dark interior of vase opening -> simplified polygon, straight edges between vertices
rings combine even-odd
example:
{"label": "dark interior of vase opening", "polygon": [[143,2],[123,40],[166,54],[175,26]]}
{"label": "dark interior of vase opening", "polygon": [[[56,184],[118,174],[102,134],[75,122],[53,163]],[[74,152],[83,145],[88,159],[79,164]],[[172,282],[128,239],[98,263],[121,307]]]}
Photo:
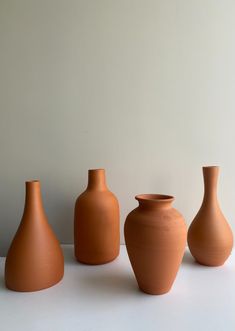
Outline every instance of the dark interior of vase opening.
{"label": "dark interior of vase opening", "polygon": [[142,195],[137,195],[136,198],[138,200],[149,200],[164,201],[168,201],[174,199],[174,197],[172,196],[160,194],[140,194]]}
{"label": "dark interior of vase opening", "polygon": [[98,168],[96,169],[89,169],[89,171],[104,171],[104,168]]}
{"label": "dark interior of vase opening", "polygon": [[38,180],[29,180],[31,181],[26,181],[26,183],[38,183],[40,181]]}
{"label": "dark interior of vase opening", "polygon": [[206,169],[213,168],[218,168],[218,166],[214,165],[212,166],[204,166],[202,167]]}

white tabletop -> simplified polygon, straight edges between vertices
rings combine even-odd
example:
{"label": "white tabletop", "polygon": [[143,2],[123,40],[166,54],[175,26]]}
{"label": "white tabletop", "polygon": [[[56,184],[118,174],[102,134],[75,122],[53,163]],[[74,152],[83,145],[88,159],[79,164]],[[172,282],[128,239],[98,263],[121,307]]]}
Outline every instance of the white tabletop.
{"label": "white tabletop", "polygon": [[229,259],[223,267],[216,268],[204,267],[195,263],[187,251],[184,260],[172,289],[169,293],[161,296],[153,296],[145,294],[139,291],[128,259],[125,246],[121,246],[121,250],[119,258],[113,262],[102,266],[87,266],[74,262],[72,245],[63,246],[65,258],[65,277],[58,285],[46,290],[30,293],[18,293],[5,289],[3,278],[4,264],[4,258],[0,258],[0,330],[5,331],[13,330],[22,331],[68,331],[72,330],[87,331],[120,331],[124,330],[133,331],[174,331],[178,330],[197,331],[230,331],[235,330],[235,254],[231,255]]}

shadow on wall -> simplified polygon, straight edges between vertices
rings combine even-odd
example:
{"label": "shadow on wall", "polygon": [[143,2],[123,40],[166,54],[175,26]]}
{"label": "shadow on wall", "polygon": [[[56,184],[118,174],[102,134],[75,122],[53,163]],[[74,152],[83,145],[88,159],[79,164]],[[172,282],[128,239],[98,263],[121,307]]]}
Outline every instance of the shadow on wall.
{"label": "shadow on wall", "polygon": [[49,212],[49,207],[47,213],[48,221],[52,227],[54,232],[61,243],[62,244],[69,244],[73,243],[73,228],[74,210],[74,206],[75,202],[74,199],[72,199],[66,196],[67,197],[65,197],[59,201],[54,202],[54,206],[51,206],[50,210]]}
{"label": "shadow on wall", "polygon": [[[5,290],[7,291],[5,284],[4,276],[0,276],[0,291]],[[5,264],[5,261],[4,262]]]}
{"label": "shadow on wall", "polygon": [[62,185],[62,184],[59,180],[55,180],[51,181],[48,178],[48,181],[42,181],[42,192],[44,207],[48,220],[61,244],[73,244],[74,240],[73,238],[74,220],[74,208],[77,197],[81,194],[84,189],[84,185],[78,180],[76,181],[72,180],[67,182],[66,186]]}
{"label": "shadow on wall", "polygon": [[5,218],[3,214],[2,218],[2,222],[0,222],[0,257],[2,257],[6,256],[7,252],[12,241],[19,225],[20,221],[20,218],[18,221],[18,218],[14,218],[14,222],[13,219],[10,215],[6,217]]}

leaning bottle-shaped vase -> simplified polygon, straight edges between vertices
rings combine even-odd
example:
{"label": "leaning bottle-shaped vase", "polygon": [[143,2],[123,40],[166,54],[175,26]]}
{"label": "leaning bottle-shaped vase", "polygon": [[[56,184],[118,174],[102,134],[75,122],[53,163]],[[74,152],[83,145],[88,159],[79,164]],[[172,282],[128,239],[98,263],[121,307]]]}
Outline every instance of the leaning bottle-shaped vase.
{"label": "leaning bottle-shaped vase", "polygon": [[230,254],[233,246],[233,235],[231,229],[220,208],[217,197],[217,185],[219,170],[219,166],[209,166],[203,167],[204,187],[204,198],[201,207],[189,228],[188,235],[188,244],[192,255],[198,263],[208,266],[222,266]]}
{"label": "leaning bottle-shaped vase", "polygon": [[74,220],[74,240],[75,256],[78,261],[82,263],[94,265],[107,263],[113,260],[119,255],[120,243],[119,216],[119,206],[118,201],[114,194],[107,188],[104,169],[94,169],[88,171],[88,184],[87,188],[78,198],[75,205]]}
{"label": "leaning bottle-shaped vase", "polygon": [[125,224],[124,231],[127,250],[129,257],[139,288],[144,292],[151,294],[163,294],[168,292],[171,288],[175,279],[183,257],[186,243],[187,233],[186,225],[182,216],[177,210],[172,207],[173,197],[171,196],[155,194],[144,194],[134,197],[139,201],[139,206],[128,215]]}
{"label": "leaning bottle-shaped vase", "polygon": [[64,260],[62,251],[58,241],[47,221],[42,202],[40,188],[40,181],[26,181],[26,191],[25,206],[23,216],[21,222],[9,249],[6,260],[5,269],[5,283],[8,288],[15,291],[28,292],[41,290],[52,286],[59,282],[63,277],[64,271]]}

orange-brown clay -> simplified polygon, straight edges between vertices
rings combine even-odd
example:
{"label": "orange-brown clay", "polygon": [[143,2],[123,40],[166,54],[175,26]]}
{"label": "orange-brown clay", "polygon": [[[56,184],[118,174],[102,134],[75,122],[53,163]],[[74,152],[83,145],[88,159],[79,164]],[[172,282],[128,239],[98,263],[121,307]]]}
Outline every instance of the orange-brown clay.
{"label": "orange-brown clay", "polygon": [[233,234],[224,216],[221,211],[217,198],[217,182],[219,170],[219,166],[210,166],[208,167],[203,167],[204,185],[204,196],[201,208],[194,219],[189,228],[188,235],[188,243],[191,253],[199,264],[210,266],[222,266],[230,254],[233,246]]}
{"label": "orange-brown clay", "polygon": [[149,294],[163,294],[169,291],[171,288],[182,260],[185,248],[187,232],[185,223],[181,214],[175,209],[171,205],[174,199],[172,196],[153,194],[144,194],[136,196],[139,206],[130,213],[127,217],[124,228],[127,251],[140,289]]}
{"label": "orange-brown clay", "polygon": [[26,195],[24,212],[21,222],[8,252],[5,267],[5,282],[7,287],[12,290],[22,292],[35,291],[47,288],[57,283],[62,279],[64,271],[64,261],[62,252],[59,243],[47,221],[44,211],[41,197],[39,181],[30,181],[26,183]]}
{"label": "orange-brown clay", "polygon": [[80,262],[87,264],[103,264],[112,261],[119,255],[120,243],[119,218],[119,205],[117,200],[113,193],[108,190],[105,179],[105,169],[95,169],[88,172],[88,185],[86,190],[78,198],[75,205],[74,226],[75,257]]}

